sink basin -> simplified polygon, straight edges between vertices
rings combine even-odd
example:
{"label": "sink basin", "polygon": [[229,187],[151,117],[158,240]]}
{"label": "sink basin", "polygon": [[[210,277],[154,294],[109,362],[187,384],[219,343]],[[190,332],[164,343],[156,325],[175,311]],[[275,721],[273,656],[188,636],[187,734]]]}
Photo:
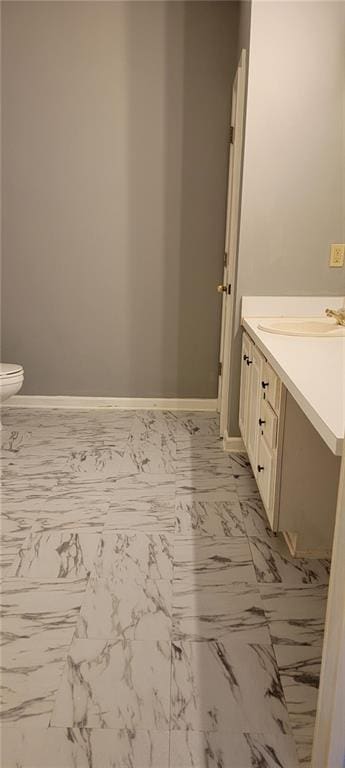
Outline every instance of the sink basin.
{"label": "sink basin", "polygon": [[271,333],[296,336],[311,337],[334,337],[341,336],[345,337],[345,326],[338,325],[333,318],[323,317],[305,317],[295,318],[292,317],[288,318],[268,318],[259,323],[258,329]]}

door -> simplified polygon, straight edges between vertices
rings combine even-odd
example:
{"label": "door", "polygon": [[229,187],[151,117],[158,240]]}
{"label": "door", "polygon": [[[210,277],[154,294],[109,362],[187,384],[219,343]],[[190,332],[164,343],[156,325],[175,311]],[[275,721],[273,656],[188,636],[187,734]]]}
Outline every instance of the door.
{"label": "door", "polygon": [[233,84],[231,118],[227,210],[224,257],[223,282],[217,289],[222,298],[222,313],[218,389],[218,409],[220,413],[220,433],[222,437],[227,428],[230,385],[230,359],[234,304],[233,299],[236,270],[239,220],[240,192],[244,124],[245,91],[246,77],[246,51],[242,50],[239,64]]}

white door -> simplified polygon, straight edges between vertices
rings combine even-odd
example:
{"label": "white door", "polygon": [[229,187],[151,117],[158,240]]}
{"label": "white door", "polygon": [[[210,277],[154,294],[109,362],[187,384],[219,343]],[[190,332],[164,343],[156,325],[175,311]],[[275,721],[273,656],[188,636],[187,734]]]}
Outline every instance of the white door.
{"label": "white door", "polygon": [[242,50],[239,65],[234,79],[232,95],[231,128],[228,185],[227,213],[225,241],[223,283],[216,289],[222,294],[222,317],[219,368],[218,397],[218,409],[220,413],[220,433],[222,437],[227,427],[230,384],[230,363],[231,341],[233,318],[233,296],[237,254],[239,215],[242,156],[244,120],[246,70],[246,51]]}

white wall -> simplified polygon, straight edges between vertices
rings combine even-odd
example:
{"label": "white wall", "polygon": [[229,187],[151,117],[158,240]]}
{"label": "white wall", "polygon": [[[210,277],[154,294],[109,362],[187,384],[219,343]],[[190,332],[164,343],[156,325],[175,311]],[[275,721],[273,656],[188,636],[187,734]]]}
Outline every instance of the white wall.
{"label": "white wall", "polygon": [[237,292],[237,305],[232,370],[235,390],[230,407],[230,434],[238,434],[238,401],[240,345],[239,315],[241,295],[301,295],[344,294],[345,270],[330,269],[328,265],[330,243],[345,241],[345,161],[344,128],[345,54],[345,4],[338,2],[264,2],[260,0],[252,4],[247,113],[244,158]]}

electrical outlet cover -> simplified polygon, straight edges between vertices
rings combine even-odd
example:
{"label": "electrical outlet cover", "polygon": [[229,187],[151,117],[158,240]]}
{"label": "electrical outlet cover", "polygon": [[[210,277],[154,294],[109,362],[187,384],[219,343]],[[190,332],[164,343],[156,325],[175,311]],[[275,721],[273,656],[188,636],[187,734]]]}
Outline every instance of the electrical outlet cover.
{"label": "electrical outlet cover", "polygon": [[330,267],[344,267],[345,249],[345,244],[332,244],[331,247],[330,259],[329,263]]}

